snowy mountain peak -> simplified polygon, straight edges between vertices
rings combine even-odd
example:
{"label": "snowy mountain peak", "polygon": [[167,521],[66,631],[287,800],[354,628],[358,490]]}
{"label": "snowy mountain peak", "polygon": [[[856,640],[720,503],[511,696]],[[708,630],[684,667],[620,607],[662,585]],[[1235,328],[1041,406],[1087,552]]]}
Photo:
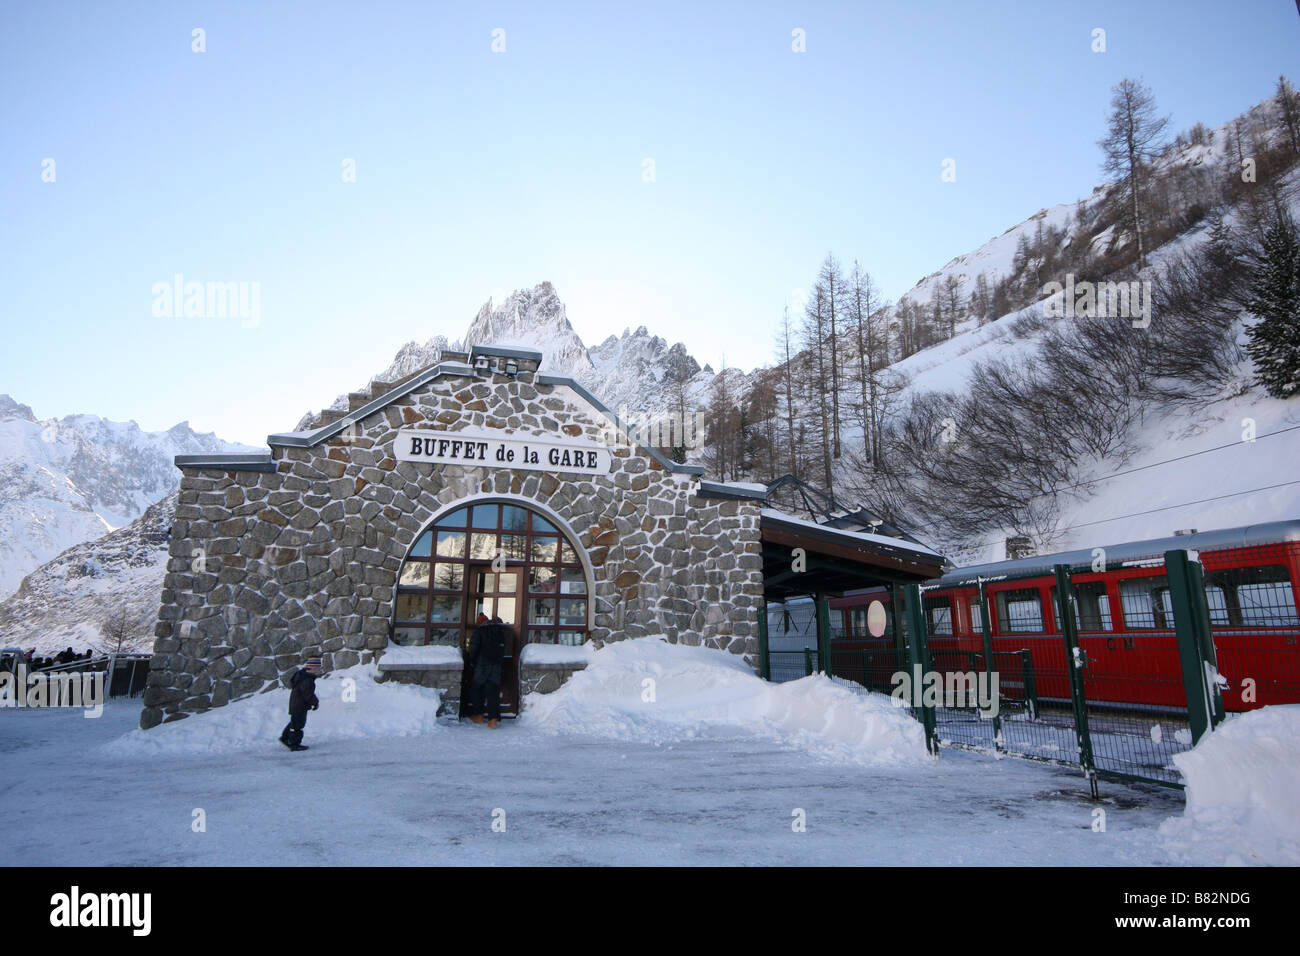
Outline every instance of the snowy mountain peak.
{"label": "snowy mountain peak", "polygon": [[[445,336],[435,337],[423,346],[411,341],[399,350],[392,364],[371,381],[394,383],[441,360],[444,351],[467,351],[476,345],[503,345],[529,347],[543,352],[540,370],[547,374],[572,377],[621,414],[658,416],[667,413],[672,382],[684,382],[688,405],[702,407],[713,370],[701,366],[681,342],[671,345],[642,325],[608,337],[595,347],[587,348],[568,319],[566,308],[551,282],[544,281],[532,288],[513,291],[498,304],[490,297],[478,311],[461,342],[449,345]],[[322,418],[311,412],[302,418],[294,430],[305,430],[316,426]],[[340,395],[330,408],[347,410],[348,395]]]}
{"label": "snowy mountain peak", "polygon": [[175,489],[180,479],[172,461],[175,455],[247,452],[256,449],[220,440],[212,434],[197,433],[184,421],[165,431],[146,432],[135,422],[116,422],[91,414],[66,415],[61,419],[37,419],[29,407],[0,395],[0,597],[11,592],[23,576],[72,545],[96,538],[141,516],[146,508]]}
{"label": "snowy mountain peak", "polygon": [[16,418],[35,423],[35,419],[32,409],[28,406],[17,402],[7,394],[0,394],[0,419]]}
{"label": "snowy mountain peak", "polygon": [[541,368],[547,373],[578,376],[591,370],[591,362],[587,355],[587,349],[569,321],[565,307],[550,282],[544,281],[533,288],[513,291],[497,308],[490,298],[476,315],[464,338],[465,349],[478,345],[522,345],[541,350],[544,356]]}

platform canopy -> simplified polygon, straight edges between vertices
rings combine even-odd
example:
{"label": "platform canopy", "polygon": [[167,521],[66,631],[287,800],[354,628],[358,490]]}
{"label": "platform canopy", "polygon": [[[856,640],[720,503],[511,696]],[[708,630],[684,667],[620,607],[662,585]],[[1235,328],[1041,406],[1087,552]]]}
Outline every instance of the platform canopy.
{"label": "platform canopy", "polygon": [[942,555],[916,542],[869,532],[829,526],[771,509],[763,509],[760,518],[765,597],[767,601],[781,601],[796,595],[835,595],[858,589],[895,584],[916,584],[939,577],[944,573],[946,561]]}

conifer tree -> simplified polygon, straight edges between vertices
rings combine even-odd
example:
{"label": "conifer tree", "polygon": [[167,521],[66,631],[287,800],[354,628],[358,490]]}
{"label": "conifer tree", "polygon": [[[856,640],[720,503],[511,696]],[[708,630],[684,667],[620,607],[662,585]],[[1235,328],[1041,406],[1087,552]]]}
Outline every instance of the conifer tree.
{"label": "conifer tree", "polygon": [[1300,245],[1294,224],[1285,213],[1280,213],[1267,231],[1255,257],[1256,269],[1247,305],[1260,320],[1248,330],[1246,350],[1255,363],[1257,380],[1273,397],[1288,398],[1300,392]]}

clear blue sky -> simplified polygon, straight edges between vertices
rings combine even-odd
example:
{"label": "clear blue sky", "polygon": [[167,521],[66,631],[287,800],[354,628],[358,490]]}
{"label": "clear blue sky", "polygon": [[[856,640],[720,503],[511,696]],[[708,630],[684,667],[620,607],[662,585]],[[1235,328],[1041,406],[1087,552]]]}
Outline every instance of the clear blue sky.
{"label": "clear blue sky", "polygon": [[[1219,2],[694,4],[650,3],[39,3],[0,2],[0,270],[3,334],[0,387],[45,417],[86,411],[160,430],[181,420],[254,445],[382,369],[404,341],[460,335],[489,294],[551,280],[588,345],[638,324],[686,345],[701,361],[751,367],[771,360],[773,330],[793,290],[809,285],[826,251],[861,260],[893,299],[923,276],[1043,207],[1083,197],[1100,181],[1098,148],[1111,86],[1125,75],[1144,78],[1176,129],[1222,123],[1270,94],[1281,71],[1300,81],[1300,20],[1293,0]],[[188,280],[260,282],[261,321],[154,317],[152,287],[179,272]],[[1090,51],[1093,28],[1106,29],[1107,52]],[[941,182],[941,162],[956,159],[957,182]],[[191,52],[193,28],[206,30],[206,53]],[[793,29],[806,30],[806,53],[791,51]],[[43,159],[55,159],[56,182],[41,182]],[[342,161],[355,159],[357,182],[342,182]],[[493,29],[505,29],[505,53],[492,52]],[[642,181],[643,159],[654,159],[656,182]]]}

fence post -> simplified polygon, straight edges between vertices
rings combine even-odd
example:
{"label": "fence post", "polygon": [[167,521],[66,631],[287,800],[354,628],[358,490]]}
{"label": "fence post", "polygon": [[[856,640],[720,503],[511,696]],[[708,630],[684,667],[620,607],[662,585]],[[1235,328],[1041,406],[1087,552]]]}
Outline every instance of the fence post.
{"label": "fence post", "polygon": [[1217,655],[1212,636],[1210,621],[1210,612],[1205,585],[1203,565],[1199,561],[1199,554],[1189,567],[1191,584],[1193,610],[1196,614],[1196,629],[1203,663],[1214,672],[1206,671],[1207,686],[1209,687],[1211,707],[1210,717],[1212,730],[1225,719],[1226,715],[1222,692],[1222,685],[1218,679]]}
{"label": "fence post", "polygon": [[903,629],[904,611],[900,586],[896,583],[891,583],[889,587],[890,592],[891,612],[895,650],[895,660],[896,670],[906,670],[908,666],[908,658],[907,645]]}
{"label": "fence post", "polygon": [[809,676],[813,673],[812,658],[812,648],[804,647],[805,676]]}
{"label": "fence post", "polygon": [[1199,565],[1186,550],[1176,549],[1165,552],[1165,563],[1189,719],[1194,745],[1217,724],[1216,715],[1224,711],[1219,687],[1208,679],[1207,665],[1214,666],[1215,660],[1208,625],[1208,608],[1204,607],[1204,587]]}
{"label": "fence post", "polygon": [[822,592],[818,592],[815,597],[816,605],[816,617],[818,636],[818,647],[820,662],[820,670],[827,676],[833,676],[833,666],[831,658],[830,641],[830,611],[827,596]]}
{"label": "fence post", "polygon": [[[977,585],[977,590],[981,617],[981,627],[986,667],[986,673],[993,674],[995,663],[991,631],[991,624],[984,582],[980,578]],[[1001,727],[1000,707],[1000,702],[993,720],[995,750],[1003,750]],[[990,675],[988,686],[992,687]]]}
{"label": "fence post", "polygon": [[1090,734],[1082,671],[1087,662],[1079,645],[1075,609],[1075,596],[1068,565],[1058,564],[1054,568],[1056,582],[1057,610],[1065,646],[1067,667],[1081,763],[1088,775],[1096,797],[1095,767]]}
{"label": "fence post", "polygon": [[759,641],[760,673],[763,679],[767,681],[771,680],[768,625],[768,616],[767,603],[765,599],[761,603],[759,611],[758,632]]}
{"label": "fence post", "polygon": [[[926,675],[932,671],[932,663],[928,642],[928,638],[920,585],[908,585],[906,593],[906,609],[909,627],[912,670],[914,679],[919,672],[923,684]],[[921,708],[922,722],[925,729],[928,751],[938,754],[935,708],[931,705],[926,705],[922,696]],[[913,686],[914,700],[922,693],[922,686]]]}
{"label": "fence post", "polygon": [[1020,650],[1022,669],[1022,676],[1026,701],[1026,709],[1030,720],[1036,720],[1038,716],[1038,705],[1033,665],[1032,652],[1028,649]]}

